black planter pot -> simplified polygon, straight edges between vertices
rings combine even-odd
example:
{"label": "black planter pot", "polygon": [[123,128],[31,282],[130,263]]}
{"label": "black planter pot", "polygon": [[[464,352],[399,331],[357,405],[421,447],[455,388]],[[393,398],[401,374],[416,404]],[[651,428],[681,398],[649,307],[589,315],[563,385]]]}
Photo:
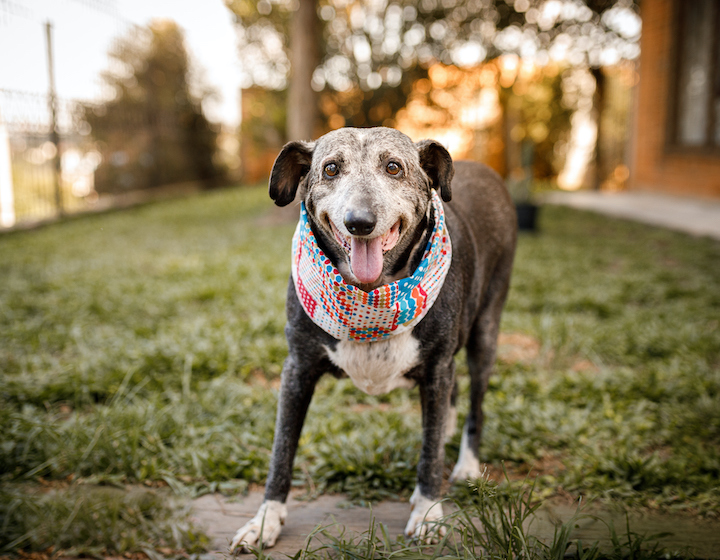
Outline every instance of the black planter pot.
{"label": "black planter pot", "polygon": [[516,208],[519,230],[524,231],[537,231],[537,216],[539,208],[537,205],[530,203],[516,203]]}

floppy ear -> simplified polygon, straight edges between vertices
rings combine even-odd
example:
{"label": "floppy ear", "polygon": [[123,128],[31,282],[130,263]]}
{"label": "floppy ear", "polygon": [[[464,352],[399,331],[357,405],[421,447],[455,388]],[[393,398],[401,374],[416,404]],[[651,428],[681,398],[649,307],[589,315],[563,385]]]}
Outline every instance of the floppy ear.
{"label": "floppy ear", "polygon": [[303,177],[309,172],[315,143],[297,141],[286,144],[274,162],[269,183],[269,197],[279,206],[286,206],[294,200],[299,185]]}
{"label": "floppy ear", "polygon": [[452,196],[451,189],[451,183],[454,173],[454,168],[451,156],[448,152],[439,142],[432,140],[423,140],[415,144],[419,153],[420,164],[430,180],[431,187],[439,190],[443,201],[447,202],[451,200]]}

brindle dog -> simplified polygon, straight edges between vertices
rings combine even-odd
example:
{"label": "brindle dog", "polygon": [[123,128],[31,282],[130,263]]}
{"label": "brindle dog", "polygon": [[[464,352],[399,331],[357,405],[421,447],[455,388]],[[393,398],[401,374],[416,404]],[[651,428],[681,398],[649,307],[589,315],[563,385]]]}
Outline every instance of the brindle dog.
{"label": "brindle dog", "polygon": [[465,346],[471,382],[469,411],[463,431],[460,455],[450,479],[461,480],[479,475],[478,449],[483,421],[482,403],[495,358],[499,324],[509,285],[518,229],[513,205],[500,177],[483,164],[462,161],[454,163],[444,146],[430,139],[414,144],[406,135],[389,128],[356,129],[346,128],[329,133],[314,142],[293,142],[286,145],[274,163],[268,192],[277,205],[285,206],[299,197],[304,201],[310,225],[319,245],[347,282],[366,291],[411,275],[421,260],[436,219],[431,205],[431,189],[437,189],[444,202],[446,224],[452,243],[452,261],[440,293],[431,309],[413,329],[378,342],[338,341],[312,322],[299,302],[292,277],[288,285],[286,335],[290,351],[283,368],[271,462],[263,502],[256,516],[242,527],[234,537],[231,549],[242,549],[262,543],[270,547],[276,542],[287,514],[285,503],[290,488],[293,462],[302,426],[317,382],[322,374],[348,375],[360,389],[374,395],[398,388],[418,386],[421,400],[423,440],[411,513],[405,533],[428,542],[444,531],[436,522],[444,515],[440,503],[445,441],[456,430],[456,388],[454,355]]}

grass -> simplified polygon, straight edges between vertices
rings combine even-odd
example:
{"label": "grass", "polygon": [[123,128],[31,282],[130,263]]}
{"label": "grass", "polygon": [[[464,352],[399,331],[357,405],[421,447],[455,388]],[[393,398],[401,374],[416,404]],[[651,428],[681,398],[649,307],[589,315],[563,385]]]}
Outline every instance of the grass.
{"label": "grass", "polygon": [[[271,206],[263,188],[227,190],[102,216],[94,216],[0,237],[0,477],[4,492],[72,479],[75,485],[140,483],[166,485],[187,496],[213,490],[241,491],[250,483],[264,483],[274,422],[277,381],[286,352],[283,308],[289,270],[289,247],[294,224]],[[672,509],[714,516],[720,508],[720,243],[562,208],[544,207],[540,235],[520,238],[511,292],[503,320],[499,363],[488,392],[481,458],[497,470],[503,460],[512,479],[536,475],[535,496],[544,497],[557,492],[606,499],[625,505]],[[338,490],[364,501],[410,495],[420,446],[420,418],[417,391],[369,397],[344,380],[324,379],[309,413],[296,463],[294,484],[313,494]],[[458,456],[459,434],[446,447],[448,468]],[[0,543],[15,541],[19,532],[1,523]],[[467,392],[464,360],[457,360],[462,392]],[[21,546],[40,547],[28,539]]]}
{"label": "grass", "polygon": [[79,486],[42,493],[27,487],[0,490],[0,512],[2,516],[2,533],[5,550],[25,549],[61,553],[66,556],[100,556],[104,554],[122,555],[134,552],[142,552],[153,559],[183,553],[201,552],[208,545],[207,537],[190,523],[173,499],[156,491],[135,489],[128,491],[109,487],[93,488]]}

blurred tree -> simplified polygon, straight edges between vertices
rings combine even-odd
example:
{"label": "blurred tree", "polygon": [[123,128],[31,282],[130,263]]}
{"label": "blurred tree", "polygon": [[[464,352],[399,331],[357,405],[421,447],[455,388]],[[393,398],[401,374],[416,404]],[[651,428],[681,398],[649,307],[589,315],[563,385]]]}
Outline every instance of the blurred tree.
{"label": "blurred tree", "polygon": [[312,140],[315,136],[318,117],[318,107],[315,93],[311,86],[313,74],[320,61],[320,27],[317,14],[316,0],[299,0],[299,6],[292,19],[290,29],[290,59],[291,77],[288,90],[287,132],[289,140]]}
{"label": "blurred tree", "polygon": [[[562,76],[556,70],[548,72],[538,72],[530,78],[518,80],[509,88],[502,88],[500,98],[504,111],[504,123],[509,140],[522,147],[517,154],[521,160],[511,164],[506,163],[506,170],[525,168],[531,168],[533,177],[544,179],[557,175],[560,170],[559,162],[554,153],[558,143],[565,141],[570,125],[571,112],[563,101]],[[531,149],[526,146],[532,146],[532,157],[524,153]]]}
{"label": "blurred tree", "polygon": [[287,90],[269,90],[257,87],[243,89],[242,96],[242,112],[240,136],[240,155],[243,180],[248,183],[255,183],[265,180],[275,158],[283,146],[286,136],[286,112]]}
{"label": "blurred tree", "polygon": [[201,104],[212,92],[206,89],[191,93],[191,71],[182,31],[173,21],[158,20],[145,27],[135,27],[126,36],[119,39],[110,52],[111,69],[102,75],[109,92],[109,99],[100,105],[83,105],[81,118],[89,124],[89,130],[103,157],[95,178],[97,192],[118,192],[156,187],[179,182],[198,181],[211,184],[222,176],[222,171],[215,162],[217,132],[203,115]]}
{"label": "blurred tree", "polygon": [[[514,53],[541,63],[561,59],[572,65],[584,65],[594,68],[637,57],[640,28],[636,0],[406,0],[365,2],[361,3],[342,0],[315,0],[315,10],[320,19],[305,16],[303,27],[308,37],[316,37],[321,27],[323,39],[320,60],[306,88],[344,92],[356,87],[365,92],[372,92],[386,86],[393,88],[401,84],[404,73],[436,61],[461,67],[472,66],[503,53]],[[244,78],[247,86],[256,85],[271,89],[284,89],[290,68],[288,36],[289,23],[298,5],[297,0],[224,0],[237,19],[241,59],[246,62]],[[383,104],[384,95],[369,95],[365,105]],[[309,60],[313,58],[293,48],[292,56]],[[313,0],[304,0],[301,5],[305,11]],[[308,105],[299,105],[296,110],[307,111]],[[292,100],[288,109],[295,110]]]}

